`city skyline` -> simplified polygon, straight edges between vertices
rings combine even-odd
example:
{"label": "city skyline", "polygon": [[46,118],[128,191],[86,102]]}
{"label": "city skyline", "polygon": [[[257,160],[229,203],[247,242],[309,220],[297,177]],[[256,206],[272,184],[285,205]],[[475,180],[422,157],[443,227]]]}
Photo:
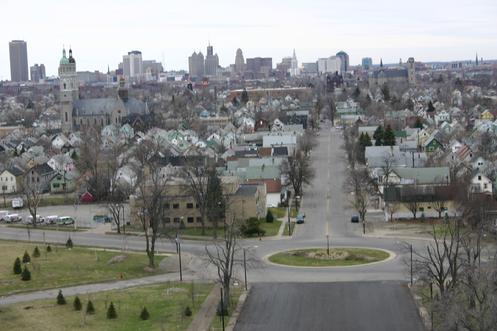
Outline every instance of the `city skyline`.
{"label": "city skyline", "polygon": [[[195,1],[169,6],[158,1],[150,1],[136,8],[136,3],[128,1],[105,3],[90,1],[84,6],[70,8],[78,11],[78,15],[65,15],[65,7],[54,1],[20,3],[7,0],[4,13],[23,12],[23,23],[14,15],[2,15],[3,26],[13,27],[0,37],[0,80],[10,80],[8,42],[20,38],[28,43],[28,64],[45,63],[47,76],[55,75],[63,46],[72,47],[78,59],[78,71],[106,71],[108,66],[114,69],[130,49],[140,50],[145,58],[163,62],[165,70],[188,70],[188,57],[194,51],[206,53],[208,43],[214,46],[222,67],[235,63],[236,49],[241,48],[245,58],[260,57],[273,57],[273,65],[296,50],[298,62],[315,62],[318,58],[333,55],[342,49],[350,55],[350,65],[359,65],[363,57],[371,57],[376,64],[381,57],[384,63],[397,63],[401,57],[404,62],[411,56],[420,61],[474,60],[476,53],[485,59],[497,59],[497,29],[493,26],[497,16],[497,4],[487,0],[480,1],[476,4],[467,4],[460,1],[442,1],[434,3],[423,0],[417,2],[415,7],[399,6],[397,2],[383,0],[372,4],[355,1],[344,2],[315,0],[310,3],[252,1],[250,6],[221,0],[214,4]],[[128,16],[136,11],[136,17]]]}

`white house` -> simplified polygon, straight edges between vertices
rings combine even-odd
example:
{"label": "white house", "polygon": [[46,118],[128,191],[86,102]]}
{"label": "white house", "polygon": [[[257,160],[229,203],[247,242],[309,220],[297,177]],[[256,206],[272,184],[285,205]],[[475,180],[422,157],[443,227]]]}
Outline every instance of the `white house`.
{"label": "white house", "polygon": [[4,170],[0,175],[0,189],[2,194],[8,194],[15,193],[19,191],[20,183],[23,173],[19,168],[13,167],[14,168]]}
{"label": "white house", "polygon": [[477,172],[473,177],[471,181],[470,190],[471,193],[480,193],[487,194],[491,195],[493,191],[493,186],[491,180],[482,173],[481,172]]}

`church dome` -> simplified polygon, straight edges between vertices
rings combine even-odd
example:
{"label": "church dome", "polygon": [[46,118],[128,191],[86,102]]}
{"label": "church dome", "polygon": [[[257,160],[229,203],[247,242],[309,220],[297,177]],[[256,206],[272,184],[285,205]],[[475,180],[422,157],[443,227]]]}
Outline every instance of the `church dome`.
{"label": "church dome", "polygon": [[61,59],[60,62],[61,66],[63,64],[69,64],[69,60],[66,56],[66,52],[64,47],[63,52],[63,54]]}
{"label": "church dome", "polygon": [[69,60],[68,58],[69,63],[75,63],[75,60],[72,55],[72,49],[69,49]]}

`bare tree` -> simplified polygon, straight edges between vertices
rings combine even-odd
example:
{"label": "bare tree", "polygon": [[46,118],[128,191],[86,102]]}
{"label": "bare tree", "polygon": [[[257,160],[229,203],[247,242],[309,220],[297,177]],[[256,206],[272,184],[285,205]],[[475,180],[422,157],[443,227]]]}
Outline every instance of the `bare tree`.
{"label": "bare tree", "polygon": [[217,280],[223,289],[223,302],[224,306],[220,309],[223,313],[227,312],[230,301],[230,286],[234,272],[234,267],[242,262],[236,258],[242,250],[242,248],[239,244],[240,232],[235,216],[230,222],[226,222],[226,228],[223,240],[218,240],[214,241],[212,246],[205,246],[205,249],[209,262],[217,268]]}
{"label": "bare tree", "polygon": [[26,201],[27,207],[32,218],[32,223],[33,227],[36,227],[38,221],[37,216],[37,210],[41,200],[42,192],[41,188],[39,184],[32,181],[29,181],[29,177],[25,177],[21,182],[21,190]]}
{"label": "bare tree", "polygon": [[415,268],[420,277],[430,283],[435,283],[441,296],[445,294],[447,290],[456,286],[462,266],[461,257],[462,252],[461,245],[461,229],[459,221],[445,223],[442,228],[437,229],[434,224],[432,231],[432,237],[433,241],[428,244],[425,252],[414,251],[415,258],[414,261]]}
{"label": "bare tree", "polygon": [[[133,185],[136,183],[124,183],[120,181],[119,174],[119,170],[128,162],[128,158],[124,156],[124,150],[123,146],[117,145],[112,146],[107,164],[110,178],[110,183],[107,195],[107,208],[112,216],[112,220],[116,226],[117,233],[121,233],[121,226],[123,225],[124,217],[124,210],[125,204],[133,190]],[[131,177],[131,181],[135,180]]]}
{"label": "bare tree", "polygon": [[80,146],[80,152],[78,156],[77,163],[78,168],[92,193],[98,199],[100,199],[106,195],[108,187],[108,178],[105,177],[105,172],[101,170],[102,156],[102,140],[100,128],[91,126],[84,126],[81,132],[81,138],[82,142]]}
{"label": "bare tree", "polygon": [[348,191],[351,191],[353,195],[349,201],[350,205],[359,215],[361,221],[365,226],[367,210],[369,206],[369,201],[370,195],[372,191],[372,184],[370,179],[366,170],[358,169],[349,169],[348,177],[345,184]]}
{"label": "bare tree", "polygon": [[415,220],[417,219],[417,215],[420,204],[420,201],[415,197],[403,203],[406,208],[412,213],[414,221]]}
{"label": "bare tree", "polygon": [[432,202],[431,204],[434,210],[438,212],[438,217],[439,219],[442,218],[442,214],[447,208],[447,201],[442,199],[438,199],[438,200]]}
{"label": "bare tree", "polygon": [[317,141],[315,136],[313,132],[310,130],[306,130],[303,136],[300,138],[298,146],[299,149],[304,152],[304,153],[307,157],[309,155],[311,150],[317,145]]}
{"label": "bare tree", "polygon": [[286,175],[288,180],[292,186],[294,190],[296,196],[303,196],[303,184],[310,184],[314,176],[314,171],[311,165],[310,157],[301,150],[298,149],[294,151],[293,155],[283,162],[281,166],[281,172]]}
{"label": "bare tree", "polygon": [[136,172],[137,177],[136,184],[136,195],[138,215],[144,233],[144,237],[146,241],[146,251],[149,261],[149,267],[155,268],[155,244],[159,233],[161,221],[164,216],[166,196],[166,188],[169,177],[165,174],[161,172],[161,167],[159,158],[161,141],[151,141],[147,140],[142,142],[135,151],[134,156],[136,163]]}
{"label": "bare tree", "polygon": [[207,218],[208,205],[209,201],[208,196],[208,185],[209,179],[208,170],[206,166],[193,164],[189,164],[184,166],[182,170],[182,177],[186,180],[188,189],[188,193],[192,195],[195,201],[198,206],[201,216],[201,225],[202,235],[205,235],[205,222]]}

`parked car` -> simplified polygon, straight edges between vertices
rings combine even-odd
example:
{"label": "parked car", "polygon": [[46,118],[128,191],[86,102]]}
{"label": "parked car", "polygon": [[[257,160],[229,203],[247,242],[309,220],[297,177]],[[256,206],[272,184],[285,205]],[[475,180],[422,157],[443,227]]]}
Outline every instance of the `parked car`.
{"label": "parked car", "polygon": [[60,217],[59,217],[58,221],[57,221],[59,225],[70,225],[75,223],[73,222],[75,222],[73,218],[69,216],[62,216]]}
{"label": "parked car", "polygon": [[9,213],[9,212],[4,210],[0,210],[0,220],[1,222],[5,222],[6,221],[6,217]]}
{"label": "parked car", "polygon": [[19,209],[23,208],[24,204],[24,202],[22,198],[18,197],[13,199],[12,198],[11,204],[13,209]]}
{"label": "parked car", "polygon": [[45,224],[57,224],[59,217],[56,215],[49,215],[51,216],[46,216],[45,219]]}
{"label": "parked car", "polygon": [[[40,215],[36,215],[36,224],[43,224],[45,222],[45,218]],[[32,215],[29,215],[27,218],[27,224],[33,224],[33,219]]]}
{"label": "parked car", "polygon": [[301,224],[304,223],[306,215],[305,217],[305,214],[300,213],[297,215],[296,222],[297,224]]}
{"label": "parked car", "polygon": [[93,220],[94,222],[99,223],[110,223],[112,221],[112,217],[107,215],[94,215]]}
{"label": "parked car", "polygon": [[8,223],[13,223],[22,221],[22,217],[18,214],[9,214],[5,216],[5,222]]}
{"label": "parked car", "polygon": [[356,215],[355,215],[351,217],[351,222],[354,223],[359,223],[359,217]]}

